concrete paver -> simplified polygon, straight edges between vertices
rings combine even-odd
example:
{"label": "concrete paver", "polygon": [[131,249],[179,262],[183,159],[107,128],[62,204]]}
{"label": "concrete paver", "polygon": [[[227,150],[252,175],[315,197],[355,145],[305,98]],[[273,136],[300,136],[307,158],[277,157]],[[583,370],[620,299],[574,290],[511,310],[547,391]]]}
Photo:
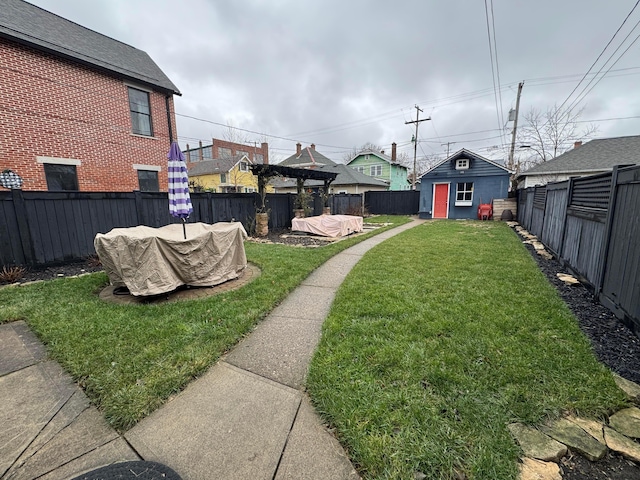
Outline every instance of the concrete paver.
{"label": "concrete paver", "polygon": [[158,462],[169,466],[185,479],[272,479],[298,410],[302,396],[300,392],[224,363],[220,362],[199,379],[188,386],[181,394],[145,419],[124,436],[145,460]]}

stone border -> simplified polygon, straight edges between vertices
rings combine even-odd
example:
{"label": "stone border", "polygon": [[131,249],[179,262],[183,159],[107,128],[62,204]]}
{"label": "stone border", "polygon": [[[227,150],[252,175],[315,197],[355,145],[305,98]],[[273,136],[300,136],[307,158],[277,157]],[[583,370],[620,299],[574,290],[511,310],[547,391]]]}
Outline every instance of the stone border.
{"label": "stone border", "polygon": [[236,290],[256,279],[261,275],[261,270],[255,265],[248,263],[246,268],[242,272],[239,277],[211,287],[190,287],[182,288],[160,295],[148,297],[138,297],[131,295],[113,295],[115,287],[110,285],[103,289],[99,294],[100,299],[107,302],[124,305],[139,305],[160,304],[199,299],[206,298],[226,292]]}

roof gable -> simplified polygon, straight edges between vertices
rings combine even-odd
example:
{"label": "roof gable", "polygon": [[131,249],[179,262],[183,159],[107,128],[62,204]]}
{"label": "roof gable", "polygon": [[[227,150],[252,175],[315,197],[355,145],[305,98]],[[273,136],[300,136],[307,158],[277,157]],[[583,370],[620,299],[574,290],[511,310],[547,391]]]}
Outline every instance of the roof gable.
{"label": "roof gable", "polygon": [[617,165],[627,165],[640,164],[640,136],[628,136],[593,140],[560,155],[553,159],[535,166],[519,175],[519,176],[539,175],[568,174],[582,172],[600,172],[610,170]]}
{"label": "roof gable", "polygon": [[469,170],[473,169],[473,163],[478,162],[484,162],[496,168],[501,170],[503,174],[511,174],[510,170],[496,162],[463,148],[440,162],[418,177],[420,179],[441,170],[449,171],[449,163],[455,162],[456,160],[466,158],[470,159],[472,162]]}
{"label": "roof gable", "polygon": [[317,151],[308,147],[302,149],[300,155],[295,154],[280,162],[279,165],[295,167],[328,165],[335,166],[337,164]]}
{"label": "roof gable", "polygon": [[191,164],[191,166],[188,170],[188,176],[212,175],[230,172],[235,167],[245,158],[249,165],[251,163],[249,159],[246,155],[242,154],[240,155],[236,155],[232,157],[223,159],[215,159],[207,160]]}
{"label": "roof gable", "polygon": [[181,95],[178,89],[149,56],[146,52],[140,50],[77,24],[22,0],[3,0],[0,10],[0,37],[8,39],[39,50],[123,77],[141,82],[149,86],[174,94]]}

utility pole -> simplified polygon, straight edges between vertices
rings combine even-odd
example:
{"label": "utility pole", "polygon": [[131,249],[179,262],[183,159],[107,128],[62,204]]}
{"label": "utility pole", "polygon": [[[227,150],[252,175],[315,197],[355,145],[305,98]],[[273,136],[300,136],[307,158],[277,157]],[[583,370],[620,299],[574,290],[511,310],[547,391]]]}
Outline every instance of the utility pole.
{"label": "utility pole", "polygon": [[513,172],[514,166],[514,155],[516,136],[519,109],[521,93],[525,81],[519,83],[518,87],[514,122],[512,134],[512,139],[507,168]]}
{"label": "utility pole", "polygon": [[416,121],[408,121],[404,124],[415,124],[416,129],[415,133],[414,150],[414,159],[412,181],[412,190],[416,190],[417,165],[417,154],[418,132],[418,127],[420,122],[431,120],[430,117],[423,119],[419,119],[419,113],[423,111],[419,106],[415,105],[416,111]]}
{"label": "utility pole", "polygon": [[456,142],[448,142],[446,143],[441,144],[441,146],[447,146],[447,152],[446,154],[448,159],[450,152],[450,145],[458,143]]}

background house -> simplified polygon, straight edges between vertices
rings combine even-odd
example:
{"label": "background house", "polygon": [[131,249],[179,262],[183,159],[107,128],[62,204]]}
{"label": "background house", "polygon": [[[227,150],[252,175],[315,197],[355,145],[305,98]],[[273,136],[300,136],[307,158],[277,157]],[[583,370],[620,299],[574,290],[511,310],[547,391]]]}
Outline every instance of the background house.
{"label": "background house", "polygon": [[167,190],[167,154],[171,140],[177,137],[172,95],[181,93],[145,52],[88,29],[21,0],[3,0],[0,15],[0,127],[0,170],[11,169],[23,178],[23,190],[69,190],[100,191]]}
{"label": "background house", "polygon": [[[246,154],[236,155],[230,158],[205,160],[189,164],[188,173],[190,185],[194,191],[207,191],[217,193],[250,193],[258,191],[257,177],[251,172],[249,167],[252,164]],[[267,188],[267,192],[274,189]]]}
{"label": "background house", "polygon": [[507,198],[510,179],[510,170],[496,163],[470,151],[462,149],[433,167],[420,177],[420,205],[419,214],[420,218],[441,218],[472,219],[477,218],[478,204],[483,203],[491,203],[493,199]]}
{"label": "background house", "polygon": [[408,181],[407,168],[397,162],[396,143],[392,143],[391,157],[387,155],[383,152],[378,152],[371,150],[366,150],[359,153],[346,164],[359,172],[383,181],[389,186],[389,190],[395,191],[402,190],[408,190],[412,187]]}
{"label": "background house", "polygon": [[579,177],[604,173],[612,170],[615,165],[633,165],[640,164],[640,136],[627,136],[593,140],[582,145],[582,142],[576,142],[573,149],[551,160],[541,163],[517,176],[518,188],[524,188],[567,180],[571,177]]}
{"label": "background house", "polygon": [[[330,184],[330,194],[345,193],[359,194],[370,190],[384,191],[389,189],[388,183],[360,172],[343,164],[338,164],[316,151],[314,143],[303,149],[300,143],[298,143],[296,153],[282,161],[279,165],[297,168],[306,168],[337,173],[335,180]],[[281,178],[272,180],[270,184],[274,187],[276,193],[297,193],[296,179]],[[324,185],[322,181],[306,180],[304,186],[315,191]]]}
{"label": "background house", "polygon": [[268,143],[264,142],[259,145],[255,144],[252,145],[248,144],[232,142],[213,138],[211,145],[203,145],[201,141],[198,147],[192,148],[187,144],[187,149],[183,151],[188,168],[192,167],[194,163],[215,159],[225,160],[244,155],[248,158],[249,162],[253,164],[269,164],[269,156]]}

